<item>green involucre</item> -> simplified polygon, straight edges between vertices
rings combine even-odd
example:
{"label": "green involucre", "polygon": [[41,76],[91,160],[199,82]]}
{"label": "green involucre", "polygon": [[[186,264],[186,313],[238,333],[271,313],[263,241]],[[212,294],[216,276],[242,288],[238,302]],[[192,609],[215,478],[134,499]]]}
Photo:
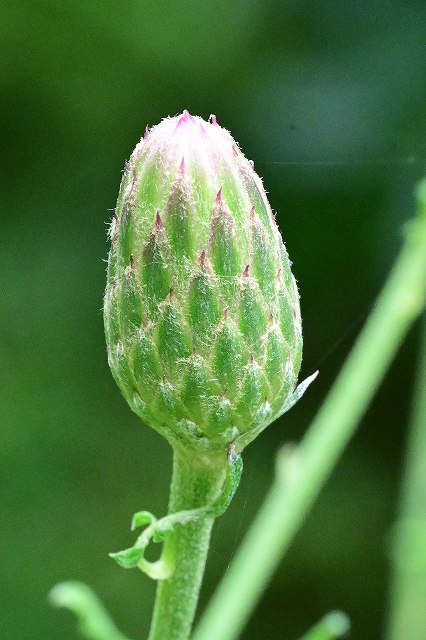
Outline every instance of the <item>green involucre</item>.
{"label": "green involucre", "polygon": [[148,424],[164,435],[173,445],[202,452],[222,452],[244,435],[244,446],[273,420],[295,388],[301,360],[302,342],[298,292],[284,245],[259,178],[228,132],[220,127],[184,112],[181,116],[164,120],[139,143],[126,166],[110,234],[111,242],[104,312],[109,362],[116,381],[133,410]]}

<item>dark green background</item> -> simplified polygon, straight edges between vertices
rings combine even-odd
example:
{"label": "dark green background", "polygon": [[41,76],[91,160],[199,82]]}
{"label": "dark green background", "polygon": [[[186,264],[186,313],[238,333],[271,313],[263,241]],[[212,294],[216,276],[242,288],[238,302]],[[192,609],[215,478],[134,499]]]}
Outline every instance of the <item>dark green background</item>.
{"label": "dark green background", "polygon": [[[0,628],[2,640],[52,640],[77,638],[71,614],[51,610],[45,598],[53,583],[66,579],[86,580],[109,606],[122,630],[136,638],[146,638],[155,585],[139,572],[120,569],[106,554],[134,541],[128,529],[131,513],[144,507],[160,515],[165,512],[172,458],[168,445],[130,412],[114,383],[107,366],[101,312],[107,250],[106,228],[117,194],[123,164],[146,126],[186,109],[207,118],[211,112],[234,135],[263,178],[292,260],[301,291],[305,342],[303,376],[320,367],[320,377],[301,404],[262,435],[246,452],[243,483],[228,513],[217,522],[202,597],[203,604],[226,567],[272,479],[274,453],[282,442],[300,438],[331,384],[381,286],[400,243],[402,226],[413,212],[412,187],[426,166],[426,4],[422,1],[287,1],[143,1],[13,0],[0,6],[1,52],[1,252],[0,483],[1,489]],[[415,330],[397,359],[356,436],[252,618],[242,638],[292,640],[329,609],[341,607],[353,618],[353,640],[377,640],[386,620],[391,529],[395,517],[417,342]]]}

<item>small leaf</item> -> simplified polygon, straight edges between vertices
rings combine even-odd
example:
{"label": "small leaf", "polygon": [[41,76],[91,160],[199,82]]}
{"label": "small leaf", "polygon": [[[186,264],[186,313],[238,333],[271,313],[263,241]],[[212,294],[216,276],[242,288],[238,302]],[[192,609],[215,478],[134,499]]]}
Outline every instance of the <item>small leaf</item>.
{"label": "small leaf", "polygon": [[133,531],[137,528],[147,525],[151,524],[157,520],[153,514],[147,511],[139,511],[134,514],[132,518],[131,527],[131,531]]}
{"label": "small leaf", "polygon": [[142,558],[144,554],[144,548],[131,547],[125,550],[109,554],[109,556],[115,560],[120,566],[126,569],[133,568],[137,567],[138,563]]}

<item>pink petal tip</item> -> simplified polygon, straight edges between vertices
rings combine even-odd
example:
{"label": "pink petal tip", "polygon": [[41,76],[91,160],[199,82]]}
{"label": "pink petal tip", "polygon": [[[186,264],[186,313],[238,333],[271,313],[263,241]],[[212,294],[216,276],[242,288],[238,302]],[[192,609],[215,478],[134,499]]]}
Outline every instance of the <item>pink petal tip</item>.
{"label": "pink petal tip", "polygon": [[177,125],[177,127],[178,127],[183,124],[190,123],[188,122],[193,122],[194,120],[193,116],[189,113],[189,111],[185,109],[182,114],[179,118]]}

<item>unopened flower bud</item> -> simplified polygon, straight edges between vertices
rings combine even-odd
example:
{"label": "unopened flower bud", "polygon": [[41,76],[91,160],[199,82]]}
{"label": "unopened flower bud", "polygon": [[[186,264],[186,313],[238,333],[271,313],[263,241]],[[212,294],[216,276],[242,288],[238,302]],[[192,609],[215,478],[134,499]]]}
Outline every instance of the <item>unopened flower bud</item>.
{"label": "unopened flower bud", "polygon": [[148,424],[164,435],[173,445],[202,453],[225,451],[232,442],[240,450],[278,415],[295,388],[301,360],[302,340],[298,293],[290,262],[260,179],[229,133],[218,125],[214,116],[207,122],[184,111],[182,115],[164,120],[145,134],[126,165],[116,209],[110,230],[111,243],[104,311],[109,362],[115,379],[132,409]]}

